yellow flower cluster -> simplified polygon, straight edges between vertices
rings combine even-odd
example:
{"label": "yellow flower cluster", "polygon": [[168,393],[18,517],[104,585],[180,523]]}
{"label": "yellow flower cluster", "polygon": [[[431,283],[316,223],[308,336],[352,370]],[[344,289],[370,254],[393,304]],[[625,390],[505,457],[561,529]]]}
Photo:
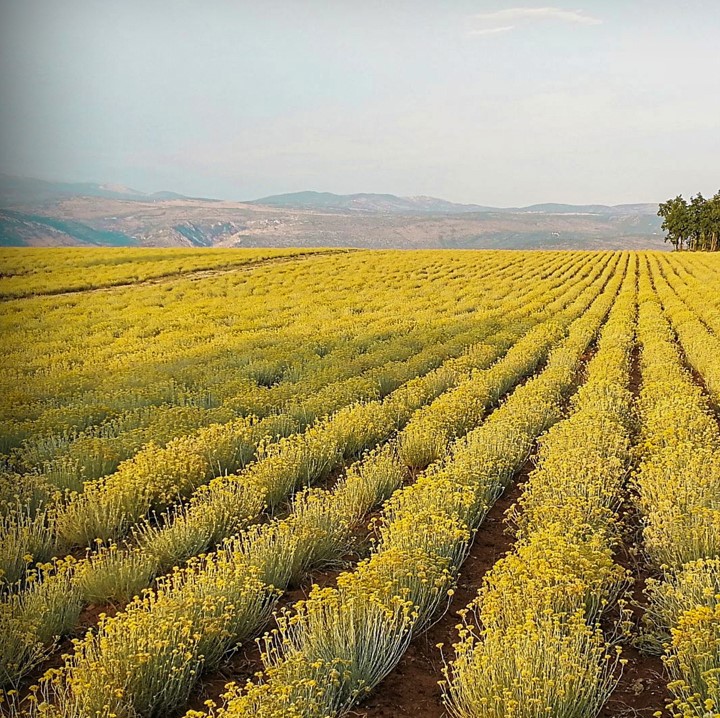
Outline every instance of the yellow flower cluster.
{"label": "yellow flower cluster", "polygon": [[600,617],[623,593],[627,581],[626,572],[613,561],[613,548],[617,538],[616,526],[624,479],[630,463],[631,395],[628,388],[635,329],[636,301],[636,259],[632,257],[622,286],[600,336],[596,352],[587,367],[586,381],[572,398],[569,417],[551,428],[540,442],[537,470],[533,471],[521,497],[509,513],[518,539],[513,550],[496,563],[486,576],[477,597],[465,611],[453,662],[445,668],[444,696],[451,714],[460,718],[540,718],[544,716],[583,718],[596,716],[615,685],[620,652],[607,643],[599,624]]}
{"label": "yellow flower cluster", "polygon": [[[669,708],[676,718],[703,718],[720,713],[720,613],[716,610],[720,596],[719,564],[720,548],[720,429],[703,391],[683,364],[683,356],[676,340],[680,341],[688,359],[701,369],[703,354],[711,345],[702,340],[706,328],[689,315],[657,267],[646,267],[640,277],[641,298],[639,336],[641,346],[642,386],[639,405],[641,422],[640,463],[636,477],[638,504],[645,521],[644,533],[645,547],[652,560],[664,572],[660,580],[648,580],[647,644],[666,651],[664,658],[673,681],[668,686],[677,698]],[[712,358],[717,367],[717,354]]]}
{"label": "yellow flower cluster", "polygon": [[710,316],[704,311],[705,320],[715,321],[715,328],[713,332],[698,314],[697,305],[706,306],[702,294],[693,296],[691,300],[692,307],[687,304],[692,291],[682,289],[682,284],[667,276],[668,272],[655,257],[651,257],[652,274],[657,295],[675,332],[689,364],[698,372],[716,407],[720,407],[720,364],[717,359],[720,354],[720,337],[716,333],[720,327],[717,321],[717,312]]}
{"label": "yellow flower cluster", "polygon": [[[117,458],[152,436],[155,442],[123,464],[115,475],[86,484],[86,494],[74,496],[54,513],[38,521],[23,510],[15,512],[14,529],[7,532],[10,545],[1,554],[10,557],[36,553],[30,534],[43,533],[42,543],[51,547],[48,552],[39,551],[34,559],[40,561],[75,544],[92,544],[96,538],[117,539],[142,515],[192,490],[195,485],[237,467],[239,460],[254,455],[259,439],[268,435],[287,434],[356,400],[381,397],[416,374],[428,372],[447,358],[457,356],[496,327],[502,303],[510,314],[522,308],[522,301],[503,294],[497,300],[498,307],[477,313],[477,319],[469,324],[465,315],[439,316],[435,298],[416,303],[414,319],[400,323],[392,315],[393,304],[378,314],[378,320],[363,327],[363,334],[326,340],[323,336],[300,337],[294,329],[280,344],[281,351],[286,340],[297,356],[299,348],[318,361],[303,360],[305,379],[286,381],[269,388],[254,385],[256,397],[253,406],[242,406],[243,412],[251,408],[256,415],[271,414],[258,423],[251,417],[204,429],[187,437],[182,434],[224,412],[227,419],[228,408],[206,410],[199,407],[165,406],[141,408],[141,416],[149,421],[141,432],[134,422],[140,415],[118,417],[74,439],[39,436],[32,452],[28,446],[24,454],[36,453],[46,470],[51,458],[65,443],[84,454],[61,453],[54,465],[70,485],[114,466]],[[23,568],[13,559],[3,566],[8,582],[13,583]],[[32,483],[37,488],[41,479],[59,481],[54,468],[35,478]],[[358,328],[341,321],[334,331],[350,333]],[[14,530],[27,538],[25,547],[10,537]],[[209,382],[205,374],[193,377],[203,387]],[[517,297],[523,292],[521,283],[512,288]],[[316,353],[318,340],[329,352]],[[17,488],[17,482],[7,481],[9,493]],[[272,356],[271,347],[262,347],[263,356]],[[519,281],[527,269],[516,274]],[[32,532],[22,528],[32,523]],[[272,413],[282,408],[281,417]],[[535,289],[540,294],[541,282]]]}
{"label": "yellow flower cluster", "polygon": [[396,492],[386,506],[379,530],[379,538],[369,559],[352,572],[339,576],[336,589],[314,589],[309,599],[279,617],[278,628],[263,639],[266,672],[262,681],[229,690],[226,707],[216,713],[226,718],[298,716],[319,717],[345,712],[379,682],[398,661],[412,634],[423,629],[446,603],[455,576],[470,543],[474,527],[481,522],[491,504],[524,461],[536,436],[559,418],[559,401],[572,387],[579,361],[610,308],[622,277],[609,266],[606,275],[593,286],[596,299],[584,315],[571,325],[567,339],[550,354],[545,371],[519,388],[481,425],[456,442],[444,460],[433,465],[413,484]]}
{"label": "yellow flower cluster", "polygon": [[[490,404],[507,391],[509,385],[499,384],[493,389],[471,375],[451,392],[446,392],[431,406],[415,415],[406,430],[400,448],[402,459],[409,465],[421,470],[443,456],[450,441],[462,435],[481,421]],[[548,295],[543,296],[533,305],[526,305],[527,309],[540,314],[545,321],[535,326],[515,345],[509,351],[505,361],[516,364],[507,375],[511,377],[528,374],[546,357],[549,350],[563,335],[568,324],[585,310],[591,300],[583,291],[597,279],[603,266],[599,265],[587,267],[587,274],[568,291],[553,301],[548,303]],[[541,350],[528,352],[528,348]],[[527,365],[528,359],[535,364]],[[562,274],[559,281],[564,281]]]}
{"label": "yellow flower cluster", "polygon": [[[166,515],[166,526],[158,530],[148,525],[137,533],[139,548],[120,550],[116,545],[102,546],[98,552],[74,566],[75,588],[72,598],[74,605],[78,593],[87,601],[126,600],[147,585],[154,574],[210,547],[256,517],[265,503],[277,504],[300,483],[308,483],[320,477],[339,462],[354,455],[388,437],[397,426],[402,426],[416,409],[462,379],[470,371],[487,364],[501,354],[507,340],[503,337],[498,346],[489,345],[480,353],[474,345],[466,355],[450,360],[437,370],[411,380],[383,400],[347,408],[301,434],[283,440],[262,450],[262,459],[240,477],[226,477],[214,480],[206,490],[198,493],[186,508]],[[277,576],[268,574],[270,567],[281,574],[289,567],[291,576],[297,575],[297,569],[277,562],[268,551],[263,566],[266,583],[285,585]],[[514,363],[503,364],[505,374],[514,368]],[[276,540],[263,531],[262,538],[265,542]],[[293,526],[295,544],[302,534]],[[313,551],[323,553],[319,539]],[[499,380],[503,375],[496,370],[491,376]],[[52,591],[52,576],[45,589]],[[358,502],[356,487],[351,495]],[[297,545],[291,549],[299,556]],[[287,524],[283,538],[287,539]]]}

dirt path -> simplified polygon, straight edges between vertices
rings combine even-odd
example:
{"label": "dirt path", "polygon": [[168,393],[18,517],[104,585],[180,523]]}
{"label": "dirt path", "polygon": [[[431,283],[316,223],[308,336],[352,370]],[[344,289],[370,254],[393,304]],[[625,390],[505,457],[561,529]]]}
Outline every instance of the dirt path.
{"label": "dirt path", "polygon": [[[667,687],[668,679],[660,656],[643,653],[631,644],[623,644],[623,658],[628,660],[617,686],[597,718],[620,718],[625,716],[636,718],[649,718],[664,707],[672,699]],[[628,504],[625,518],[628,528],[628,540],[615,557],[616,562],[631,572],[633,581],[631,588],[632,599],[630,607],[635,630],[639,627],[646,609],[647,601],[644,591],[647,579],[656,576],[642,554],[632,554],[627,550],[627,546],[640,546],[642,542],[640,519],[636,512]]]}
{"label": "dirt path", "polygon": [[[514,538],[505,521],[505,513],[518,500],[534,466],[534,452],[516,475],[512,483],[493,505],[478,529],[468,555],[461,568],[453,597],[444,615],[432,626],[414,639],[398,665],[380,684],[372,695],[351,714],[360,718],[439,718],[446,715],[442,700],[442,692],[438,682],[442,679],[442,659],[437,644],[442,642],[452,655],[452,644],[458,641],[458,611],[464,609],[476,596],[486,574],[496,562],[513,548]],[[596,341],[581,357],[576,375],[576,388],[584,382],[587,365],[596,352]],[[564,407],[568,405],[572,393],[564,400]],[[530,380],[531,376],[520,384]]]}
{"label": "dirt path", "polygon": [[[634,646],[626,643],[622,646],[624,658],[628,660],[618,684],[597,718],[619,718],[623,716],[638,718],[649,718],[669,702],[670,696],[667,686],[668,681],[661,658],[641,652]],[[617,563],[629,570],[632,580],[630,609],[635,635],[641,624],[648,603],[644,591],[647,579],[656,576],[643,552],[642,522],[634,503],[632,494],[629,490],[621,510],[623,525],[623,541],[615,556]],[[642,381],[639,346],[636,342],[632,356],[629,388],[636,402],[639,397]]]}
{"label": "dirt path", "polygon": [[351,714],[360,718],[439,718],[444,712],[440,687],[437,682],[442,678],[442,665],[440,653],[436,646],[440,641],[448,647],[458,639],[456,627],[458,620],[457,612],[465,607],[475,597],[485,575],[492,567],[512,547],[513,539],[505,530],[504,514],[519,497],[524,483],[533,467],[532,461],[528,461],[518,476],[516,482],[496,501],[478,530],[467,558],[462,567],[455,593],[447,611],[429,630],[414,639],[398,665],[385,679],[371,696]]}
{"label": "dirt path", "polygon": [[263,266],[303,260],[329,255],[347,253],[352,250],[342,249],[311,251],[285,256],[265,258],[240,264],[230,267],[192,269],[165,274],[137,281],[120,281],[101,286],[75,289],[60,289],[34,292],[29,294],[13,295],[6,295],[0,294],[0,301],[6,301],[28,299],[43,296],[60,296],[112,291],[129,287],[137,287],[161,284],[181,278],[187,278],[197,280],[243,271],[250,271]]}

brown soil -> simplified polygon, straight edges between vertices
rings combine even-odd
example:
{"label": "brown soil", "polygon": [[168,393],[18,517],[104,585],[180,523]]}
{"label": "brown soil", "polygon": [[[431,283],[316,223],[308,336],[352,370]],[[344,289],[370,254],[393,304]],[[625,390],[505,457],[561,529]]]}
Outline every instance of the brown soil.
{"label": "brown soil", "polygon": [[[598,718],[618,718],[622,716],[633,716],[637,718],[649,718],[657,711],[663,709],[671,699],[667,686],[668,680],[661,657],[641,652],[629,641],[622,646],[624,658],[628,660],[617,687],[611,696]],[[635,636],[640,626],[646,609],[647,601],[644,591],[647,579],[657,577],[643,554],[636,549],[628,550],[628,547],[642,546],[642,538],[640,518],[629,500],[623,509],[623,520],[626,531],[625,540],[615,557],[618,564],[629,570],[632,578],[629,608]]]}
{"label": "brown soil", "polygon": [[465,607],[475,596],[485,574],[512,546],[512,536],[505,531],[504,514],[518,499],[523,484],[533,467],[532,462],[527,461],[516,482],[496,501],[478,530],[467,558],[462,567],[455,592],[447,612],[427,631],[413,640],[400,662],[378,687],[374,693],[352,714],[362,718],[401,718],[405,716],[416,718],[439,718],[443,713],[442,695],[438,682],[441,678],[442,660],[436,645],[441,642],[448,646],[459,639],[456,628],[458,621],[457,612]]}
{"label": "brown soil", "polygon": [[666,687],[667,679],[663,672],[663,665],[660,658],[643,654],[631,646],[624,646],[623,655],[628,661],[619,684],[597,718],[650,718],[656,712],[663,709],[668,701],[669,693]]}
{"label": "brown soil", "polygon": [[194,690],[187,704],[175,714],[179,718],[189,710],[202,711],[207,711],[206,701],[212,701],[219,706],[223,704],[222,695],[226,692],[228,684],[233,683],[241,685],[263,669],[259,646],[253,641],[241,647],[227,660],[223,664],[220,669],[203,677],[201,685]]}
{"label": "brown soil", "polygon": [[[618,684],[598,718],[619,718],[623,716],[639,718],[650,717],[657,711],[663,709],[671,698],[667,686],[668,680],[660,657],[642,653],[629,642],[623,645],[623,657],[628,660]],[[629,571],[633,582],[630,588],[631,598],[629,608],[635,634],[640,627],[647,603],[644,591],[647,579],[655,576],[642,550],[642,533],[641,520],[630,495],[628,496],[621,510],[624,537],[614,560]],[[632,357],[629,388],[637,400],[642,382],[640,366],[640,350],[636,343]]]}
{"label": "brown soil", "polygon": [[85,607],[81,613],[77,625],[77,632],[83,634],[90,628],[95,628],[98,624],[100,619],[100,615],[104,614],[110,617],[114,617],[122,607],[112,604],[104,605],[90,605]]}

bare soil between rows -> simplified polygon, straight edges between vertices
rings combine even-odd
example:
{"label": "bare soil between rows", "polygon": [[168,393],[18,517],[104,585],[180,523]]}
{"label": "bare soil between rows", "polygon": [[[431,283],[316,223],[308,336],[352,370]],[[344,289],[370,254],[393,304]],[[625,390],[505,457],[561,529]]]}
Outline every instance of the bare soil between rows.
{"label": "bare soil between rows", "polygon": [[[667,687],[668,680],[661,657],[641,652],[633,644],[625,642],[622,647],[624,657],[628,661],[620,677],[618,684],[597,718],[650,718],[656,712],[665,708],[671,697]],[[615,555],[616,562],[630,572],[632,583],[630,588],[631,598],[629,607],[634,633],[638,632],[648,602],[644,592],[647,579],[656,576],[642,550],[642,523],[629,490],[621,511],[623,526],[623,541]],[[629,388],[637,402],[642,384],[639,344],[636,344],[632,355]]]}
{"label": "bare soil between rows", "polygon": [[362,718],[438,718],[444,714],[441,689],[438,682],[442,677],[442,657],[436,645],[441,642],[448,647],[458,639],[458,611],[464,608],[475,597],[485,575],[512,547],[513,538],[506,530],[505,513],[519,498],[523,486],[534,466],[530,459],[525,464],[516,480],[495,503],[478,529],[468,555],[463,565],[455,591],[447,611],[429,630],[415,638],[397,666],[368,698],[352,715]]}

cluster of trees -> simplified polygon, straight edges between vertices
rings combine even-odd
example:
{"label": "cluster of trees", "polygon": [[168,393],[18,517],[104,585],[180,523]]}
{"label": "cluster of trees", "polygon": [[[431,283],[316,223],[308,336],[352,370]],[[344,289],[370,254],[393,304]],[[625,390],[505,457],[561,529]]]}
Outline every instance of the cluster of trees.
{"label": "cluster of trees", "polygon": [[711,198],[705,199],[700,192],[691,198],[689,203],[680,195],[659,205],[658,216],[663,218],[662,229],[667,233],[664,241],[670,241],[677,250],[720,251],[720,190]]}

